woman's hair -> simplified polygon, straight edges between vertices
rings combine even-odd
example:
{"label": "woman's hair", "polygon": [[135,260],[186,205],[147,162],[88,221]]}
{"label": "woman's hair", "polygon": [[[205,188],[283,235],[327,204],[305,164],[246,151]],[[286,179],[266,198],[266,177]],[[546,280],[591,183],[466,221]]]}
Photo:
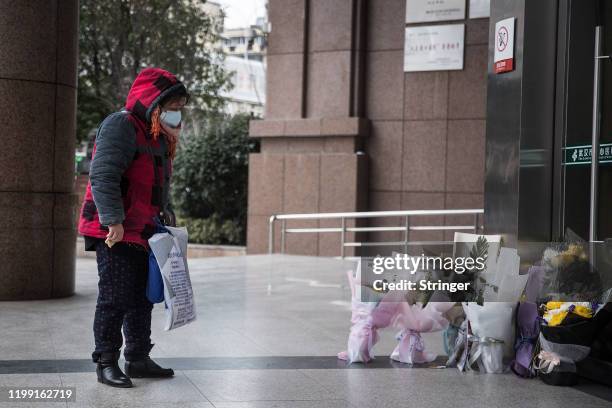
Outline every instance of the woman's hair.
{"label": "woman's hair", "polygon": [[160,117],[161,113],[161,108],[158,104],[154,109],[151,114],[151,132],[153,139],[157,141],[158,138],[161,132],[161,121]]}

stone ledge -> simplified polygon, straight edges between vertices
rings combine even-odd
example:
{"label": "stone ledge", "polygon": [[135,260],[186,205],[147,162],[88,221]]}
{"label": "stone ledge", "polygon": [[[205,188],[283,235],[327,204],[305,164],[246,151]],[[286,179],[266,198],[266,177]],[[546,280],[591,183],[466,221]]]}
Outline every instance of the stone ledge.
{"label": "stone ledge", "polygon": [[273,137],[286,137],[290,136],[313,137],[347,136],[350,137],[366,137],[369,133],[370,123],[369,119],[356,117],[342,117],[338,118],[312,118],[277,120],[273,119],[255,120],[251,120],[249,128],[249,136],[258,138]]}

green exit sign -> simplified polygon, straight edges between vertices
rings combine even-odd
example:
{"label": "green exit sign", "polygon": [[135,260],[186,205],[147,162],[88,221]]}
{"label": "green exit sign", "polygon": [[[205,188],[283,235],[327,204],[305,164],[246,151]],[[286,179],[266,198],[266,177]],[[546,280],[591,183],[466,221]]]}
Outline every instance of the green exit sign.
{"label": "green exit sign", "polygon": [[[581,146],[569,146],[564,148],[564,158],[563,165],[582,165],[591,164],[592,150],[592,145],[583,145]],[[601,144],[599,148],[598,162],[601,164],[612,163],[612,144]]]}

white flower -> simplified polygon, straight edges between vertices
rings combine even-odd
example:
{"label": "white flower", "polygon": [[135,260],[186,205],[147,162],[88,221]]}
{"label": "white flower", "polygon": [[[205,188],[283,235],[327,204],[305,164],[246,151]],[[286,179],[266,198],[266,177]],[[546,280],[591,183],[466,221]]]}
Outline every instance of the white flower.
{"label": "white flower", "polygon": [[544,251],[543,256],[543,262],[549,264],[550,264],[552,260],[560,254],[560,252],[552,248],[548,248]]}

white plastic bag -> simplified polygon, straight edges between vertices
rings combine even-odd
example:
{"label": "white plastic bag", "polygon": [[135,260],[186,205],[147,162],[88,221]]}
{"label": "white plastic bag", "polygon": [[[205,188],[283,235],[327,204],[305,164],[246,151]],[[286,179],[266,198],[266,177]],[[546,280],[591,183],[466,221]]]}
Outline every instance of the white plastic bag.
{"label": "white plastic bag", "polygon": [[166,311],[166,319],[165,330],[171,330],[189,324],[196,319],[195,305],[192,287],[186,258],[188,238],[187,228],[165,227],[169,232],[154,234],[148,241],[160,268],[164,285],[164,292]]}

